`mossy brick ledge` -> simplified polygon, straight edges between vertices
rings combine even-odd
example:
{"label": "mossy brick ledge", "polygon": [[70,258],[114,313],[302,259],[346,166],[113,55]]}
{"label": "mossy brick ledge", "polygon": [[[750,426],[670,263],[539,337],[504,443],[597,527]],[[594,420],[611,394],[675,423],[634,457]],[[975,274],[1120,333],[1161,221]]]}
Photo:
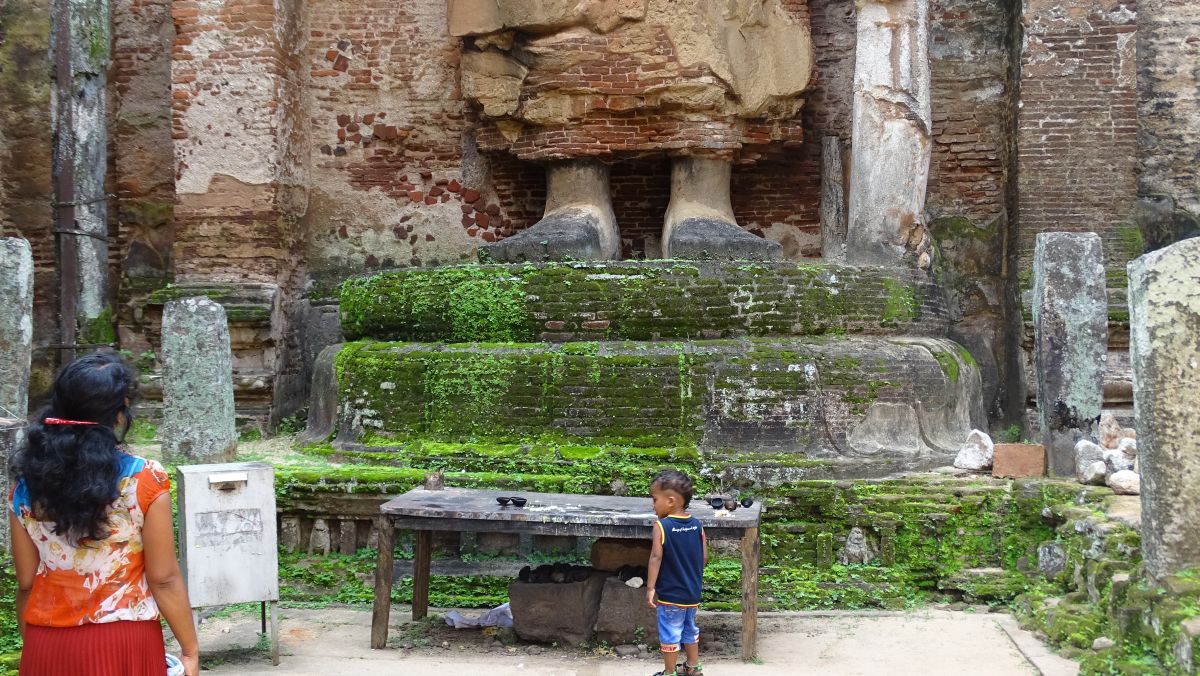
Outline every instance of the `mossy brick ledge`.
{"label": "mossy brick ledge", "polygon": [[181,283],[166,286],[150,294],[144,303],[148,306],[160,306],[174,300],[203,296],[221,305],[225,310],[227,319],[230,324],[270,327],[278,296],[278,286],[271,284],[255,284]]}
{"label": "mossy brick ledge", "polygon": [[[364,438],[513,441],[550,434],[588,444],[598,440],[650,446],[686,445],[774,453],[781,459],[828,460],[846,464],[847,470],[885,460],[889,471],[946,465],[973,423],[982,421],[978,371],[956,344],[942,338],[815,338],[714,340],[679,343],[616,342],[549,344],[490,344],[354,343],[344,346],[334,363],[338,386],[337,443],[360,443]],[[870,434],[885,418],[898,424],[884,440]]]}
{"label": "mossy brick ledge", "polygon": [[475,265],[389,271],[345,281],[340,298],[343,328],[348,339],[440,341],[494,341],[651,340],[840,334],[945,336],[949,317],[942,292],[920,272],[900,269],[864,268],[824,264],[681,262],[663,261],[577,264]]}

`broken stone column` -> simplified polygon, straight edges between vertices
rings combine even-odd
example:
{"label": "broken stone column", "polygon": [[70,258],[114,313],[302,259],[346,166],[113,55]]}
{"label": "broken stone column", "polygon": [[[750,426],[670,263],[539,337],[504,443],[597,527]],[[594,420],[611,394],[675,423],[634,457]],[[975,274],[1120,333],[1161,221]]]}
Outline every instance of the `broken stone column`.
{"label": "broken stone column", "polygon": [[844,257],[846,240],[846,201],[841,139],[836,136],[827,136],[822,139],[822,171],[820,215],[823,257],[827,260],[839,260]]}
{"label": "broken stone column", "polygon": [[858,13],[854,92],[851,172],[850,176],[846,258],[849,263],[868,265],[896,265],[911,253],[922,268],[930,265],[929,239],[924,227],[924,207],[931,152],[930,70],[928,52],[928,0],[857,0]]}
{"label": "broken stone column", "polygon": [[1200,238],[1192,238],[1141,257],[1129,263],[1130,348],[1134,388],[1134,407],[1141,478],[1142,530],[1143,556],[1148,573],[1157,578],[1200,564],[1200,484],[1195,480],[1200,471],[1200,292]]}
{"label": "broken stone column", "polygon": [[[0,496],[7,501],[9,490],[7,466],[11,456],[23,439],[22,431],[27,414],[29,377],[33,334],[32,319],[34,279],[31,247],[27,241],[17,238],[1,238],[0,243]],[[6,515],[0,515],[0,556],[6,556],[10,543],[8,528],[9,521]]]}
{"label": "broken stone column", "polygon": [[164,308],[162,328],[163,398],[163,419],[160,431],[164,456],[177,462],[199,462],[212,463],[232,461],[237,447],[230,339],[226,315],[222,306],[207,298],[199,297],[168,302]]}
{"label": "broken stone column", "polygon": [[[78,234],[59,235],[73,238],[77,292],[77,316],[85,322],[102,317],[108,305],[108,213],[105,187],[108,162],[107,107],[107,74],[111,59],[111,26],[109,0],[55,0],[53,7],[53,48],[70,47],[64,71],[55,70],[52,75],[59,90],[59,105],[54,108],[54,121],[57,140],[53,152],[54,175],[70,174],[71,193],[67,195],[56,190],[57,200],[72,203],[74,212],[73,224]],[[64,28],[67,35],[59,35]],[[65,77],[69,82],[57,81]]]}
{"label": "broken stone column", "polygon": [[756,236],[738,226],[732,209],[730,187],[732,166],[729,161],[715,158],[689,156],[674,158],[672,166],[671,197],[666,213],[663,235],[663,258],[689,259],[750,260],[776,260],[782,258],[782,247],[779,243]]}
{"label": "broken stone column", "polygon": [[1056,233],[1039,233],[1035,242],[1032,303],[1034,331],[1034,359],[1039,417],[1050,474],[1057,476],[1076,476],[1075,447],[1079,439],[1092,437],[1096,431],[1103,401],[1103,382],[1107,350],[1107,303],[1101,238],[1093,233]]}
{"label": "broken stone column", "polygon": [[593,158],[555,162],[547,167],[547,199],[543,218],[530,228],[498,242],[481,247],[480,258],[485,261],[507,262],[573,260],[614,260],[620,254],[620,239],[610,195],[608,166]]}

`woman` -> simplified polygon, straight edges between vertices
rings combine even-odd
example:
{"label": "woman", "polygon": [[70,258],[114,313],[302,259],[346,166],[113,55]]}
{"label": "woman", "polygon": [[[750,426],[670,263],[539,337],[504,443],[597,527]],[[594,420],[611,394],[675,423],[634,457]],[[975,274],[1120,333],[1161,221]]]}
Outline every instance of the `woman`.
{"label": "woman", "polygon": [[12,458],[15,485],[9,501],[13,552],[18,586],[16,609],[24,646],[20,667],[21,675],[68,674],[87,676],[162,676],[167,671],[160,615],[165,617],[181,647],[186,676],[198,676],[198,643],[187,594],[175,553],[169,479],[159,463],[125,453],[120,444],[131,424],[130,403],[138,388],[134,371],[115,354],[91,354],[69,363],[56,378],[50,406],[29,427],[25,447]]}

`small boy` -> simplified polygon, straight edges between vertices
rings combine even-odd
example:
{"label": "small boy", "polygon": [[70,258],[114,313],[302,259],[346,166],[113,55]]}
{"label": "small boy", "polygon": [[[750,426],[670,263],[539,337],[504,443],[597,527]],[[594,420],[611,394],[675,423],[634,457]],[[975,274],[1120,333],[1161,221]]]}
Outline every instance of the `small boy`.
{"label": "small boy", "polygon": [[[699,631],[695,620],[701,597],[703,570],[708,558],[705,534],[699,520],[685,513],[693,494],[693,482],[686,474],[675,470],[665,470],[654,476],[650,488],[654,511],[657,517],[652,536],[652,549],[648,567],[647,598],[649,605],[657,610],[660,642],[664,660],[664,669],[654,676],[700,676],[704,673],[699,662],[698,645]],[[675,671],[681,642],[686,656],[686,663]]]}

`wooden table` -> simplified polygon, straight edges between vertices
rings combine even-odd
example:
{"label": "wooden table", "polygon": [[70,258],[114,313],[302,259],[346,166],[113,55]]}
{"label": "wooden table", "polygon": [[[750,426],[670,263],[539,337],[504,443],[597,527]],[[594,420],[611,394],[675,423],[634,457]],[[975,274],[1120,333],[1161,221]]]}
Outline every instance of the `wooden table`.
{"label": "wooden table", "polygon": [[[371,644],[372,649],[385,648],[391,607],[391,591],[394,579],[394,549],[396,528],[416,531],[412,616],[415,621],[428,615],[432,531],[533,533],[547,535],[649,539],[655,518],[649,497],[636,498],[566,494],[552,494],[448,488],[441,490],[416,489],[382,504],[378,518],[379,551],[376,569]],[[756,653],[760,504],[732,511],[716,510],[696,499],[688,512],[702,521],[708,540],[737,539],[741,541],[742,577],[742,658],[750,661]],[[498,506],[496,496],[525,496],[529,501],[524,508]]]}

